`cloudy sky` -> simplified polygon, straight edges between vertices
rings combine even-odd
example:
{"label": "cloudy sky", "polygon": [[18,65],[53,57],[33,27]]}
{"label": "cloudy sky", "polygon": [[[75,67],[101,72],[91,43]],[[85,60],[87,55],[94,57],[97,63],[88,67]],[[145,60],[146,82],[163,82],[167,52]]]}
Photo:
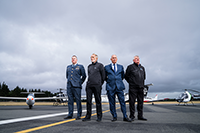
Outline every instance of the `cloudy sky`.
{"label": "cloudy sky", "polygon": [[[41,89],[56,92],[58,88],[66,88],[65,70],[67,65],[71,64],[71,55],[78,55],[78,63],[84,65],[87,72],[87,67],[90,62],[90,57],[92,53],[98,54],[100,62],[106,65],[110,63],[110,56],[115,53],[118,57],[118,63],[123,65],[125,70],[128,65],[132,63],[134,55],[140,55],[141,63],[146,69],[147,76],[146,83],[152,83],[155,85],[150,87],[149,94],[159,93],[164,97],[169,97],[176,92],[181,92],[186,88],[200,90],[200,9],[200,0],[161,0],[103,0],[99,1],[89,0],[50,0],[17,0],[13,1],[9,0],[0,0],[0,83],[5,82],[11,90],[17,86],[29,89]],[[103,93],[105,93],[105,84],[103,88]],[[85,86],[82,93],[85,94]],[[124,82],[127,87],[127,81]],[[127,93],[128,86],[125,91]]]}

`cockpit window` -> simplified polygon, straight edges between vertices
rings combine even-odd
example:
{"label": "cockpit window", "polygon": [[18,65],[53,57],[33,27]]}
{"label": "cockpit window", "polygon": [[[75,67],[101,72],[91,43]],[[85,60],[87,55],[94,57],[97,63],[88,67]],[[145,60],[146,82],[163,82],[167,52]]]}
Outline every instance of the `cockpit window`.
{"label": "cockpit window", "polygon": [[188,95],[186,93],[182,93],[179,97],[179,99],[189,98],[188,97]]}
{"label": "cockpit window", "polygon": [[30,94],[28,95],[34,97],[34,95],[32,94]]}

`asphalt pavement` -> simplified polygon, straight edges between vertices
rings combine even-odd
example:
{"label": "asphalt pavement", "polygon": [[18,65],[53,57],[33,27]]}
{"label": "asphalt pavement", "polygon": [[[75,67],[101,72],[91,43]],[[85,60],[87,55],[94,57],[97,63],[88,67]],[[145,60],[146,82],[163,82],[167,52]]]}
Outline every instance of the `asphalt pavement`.
{"label": "asphalt pavement", "polygon": [[[112,117],[109,111],[109,104],[102,104],[103,112],[103,117],[101,122],[96,121],[97,117],[96,114],[95,105],[93,105],[93,113],[91,119],[91,121],[85,122],[81,120],[75,120],[76,114],[76,105],[74,108],[74,118],[67,120],[62,119],[68,114],[68,110],[67,106],[56,106],[46,105],[35,106],[31,109],[28,109],[27,106],[0,106],[0,132],[4,133],[19,132],[34,132],[41,133],[52,132],[61,133],[65,132],[76,133],[127,133],[131,132],[138,133],[184,133],[200,133],[200,104],[196,104],[195,106],[190,105],[186,106],[178,106],[175,104],[154,104],[156,105],[146,104],[144,106],[144,117],[148,119],[147,121],[136,120],[137,118],[132,122],[124,122],[119,103],[117,106],[117,111],[118,117],[116,122],[111,122]],[[83,105],[83,118],[86,113],[86,105]],[[129,115],[129,106],[130,105],[126,104],[127,110],[127,115]],[[137,111],[135,115],[137,116]]]}

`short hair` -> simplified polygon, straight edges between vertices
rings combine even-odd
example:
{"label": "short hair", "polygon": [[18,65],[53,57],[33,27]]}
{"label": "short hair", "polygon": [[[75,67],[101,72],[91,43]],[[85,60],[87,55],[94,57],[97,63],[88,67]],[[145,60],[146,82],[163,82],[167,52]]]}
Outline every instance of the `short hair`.
{"label": "short hair", "polygon": [[98,55],[94,53],[91,55],[95,55],[95,56],[98,60]]}
{"label": "short hair", "polygon": [[74,57],[78,59],[76,55],[73,55],[72,58]]}
{"label": "short hair", "polygon": [[136,54],[134,57],[134,60],[136,56],[137,57],[139,58],[138,54],[137,56]]}

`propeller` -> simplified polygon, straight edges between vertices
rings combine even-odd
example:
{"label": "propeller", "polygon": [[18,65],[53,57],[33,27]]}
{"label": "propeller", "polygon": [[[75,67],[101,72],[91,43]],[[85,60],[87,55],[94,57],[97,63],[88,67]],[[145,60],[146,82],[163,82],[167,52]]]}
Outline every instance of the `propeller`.
{"label": "propeller", "polygon": [[153,86],[153,83],[149,83],[151,84],[147,84],[144,86]]}

